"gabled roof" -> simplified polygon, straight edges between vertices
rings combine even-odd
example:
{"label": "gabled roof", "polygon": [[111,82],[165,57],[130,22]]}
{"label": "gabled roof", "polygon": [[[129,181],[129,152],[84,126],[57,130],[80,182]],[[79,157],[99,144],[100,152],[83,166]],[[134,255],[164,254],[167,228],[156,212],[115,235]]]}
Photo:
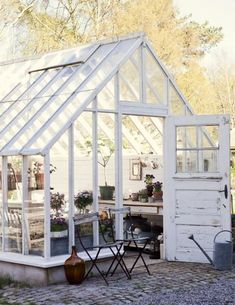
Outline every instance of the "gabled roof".
{"label": "gabled roof", "polygon": [[[83,112],[123,65],[143,43],[148,44],[145,39],[143,34],[133,35],[133,36],[100,42],[64,51],[60,51],[45,55],[40,58],[23,63],[17,65],[18,72],[22,71],[18,76],[12,71],[10,78],[15,77],[11,89],[4,93],[0,102],[1,107],[0,118],[0,155],[37,154],[45,154],[78,117]],[[187,107],[188,111],[191,111],[189,107],[181,94],[176,89],[175,93],[178,97]],[[170,78],[164,68],[160,66],[164,78]],[[27,75],[22,79],[22,73],[28,71]],[[170,85],[175,91],[175,86],[172,80]],[[149,81],[148,87],[154,92]],[[160,99],[157,93],[155,93],[156,98]]]}

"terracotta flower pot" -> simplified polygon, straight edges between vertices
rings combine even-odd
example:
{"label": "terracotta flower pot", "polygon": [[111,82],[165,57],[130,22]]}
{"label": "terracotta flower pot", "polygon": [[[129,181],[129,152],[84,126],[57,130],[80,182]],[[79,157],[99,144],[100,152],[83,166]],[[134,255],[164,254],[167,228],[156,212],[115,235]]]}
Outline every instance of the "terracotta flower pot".
{"label": "terracotta flower pot", "polygon": [[154,192],[153,195],[155,200],[162,200],[163,198],[163,192],[161,191],[159,192]]}

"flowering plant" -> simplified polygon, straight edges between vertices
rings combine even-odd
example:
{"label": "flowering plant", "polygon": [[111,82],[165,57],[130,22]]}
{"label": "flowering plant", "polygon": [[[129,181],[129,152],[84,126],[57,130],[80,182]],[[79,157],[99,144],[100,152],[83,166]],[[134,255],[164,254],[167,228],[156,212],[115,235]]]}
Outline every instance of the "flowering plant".
{"label": "flowering plant", "polygon": [[159,181],[158,181],[154,183],[153,186],[153,192],[161,192],[162,190],[162,185],[163,183]]}
{"label": "flowering plant", "polygon": [[[28,170],[29,175],[31,172],[35,175],[39,174],[44,172],[43,163],[41,163],[37,161],[33,163],[33,168],[31,169],[30,167]],[[50,173],[52,173],[56,171],[56,167],[51,164],[50,165]]]}
{"label": "flowering plant", "polygon": [[37,174],[44,172],[43,171],[43,163],[37,162],[38,161],[34,162],[32,171],[34,175]]}
{"label": "flowering plant", "polygon": [[74,196],[74,203],[77,208],[81,211],[84,211],[87,206],[93,202],[93,196],[91,191],[82,191],[84,192],[79,192],[78,194]]}
{"label": "flowering plant", "polygon": [[51,227],[51,231],[54,232],[62,231],[67,229],[68,227],[67,223],[65,218],[61,216],[53,217],[53,215],[51,215],[51,219],[50,221]]}
{"label": "flowering plant", "polygon": [[153,181],[153,180],[155,177],[151,174],[146,174],[144,182],[147,184],[145,185],[152,185]]}
{"label": "flowering plant", "polygon": [[60,194],[59,192],[55,193],[51,193],[50,201],[51,209],[53,209],[55,211],[55,215],[58,216],[60,215],[59,211],[65,203],[65,197],[64,199],[65,195],[64,194]]}

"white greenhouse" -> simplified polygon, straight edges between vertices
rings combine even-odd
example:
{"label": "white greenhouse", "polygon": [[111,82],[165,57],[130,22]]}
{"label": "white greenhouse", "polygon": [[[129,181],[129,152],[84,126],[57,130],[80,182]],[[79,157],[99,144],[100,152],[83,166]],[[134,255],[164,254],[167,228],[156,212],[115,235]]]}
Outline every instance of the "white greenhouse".
{"label": "white greenhouse", "polygon": [[[84,210],[102,211],[111,206],[131,206],[132,214],[147,221],[151,225],[155,224],[163,228],[165,259],[195,262],[206,262],[206,258],[189,238],[192,233],[211,257],[213,250],[213,236],[222,229],[231,230],[230,210],[229,118],[225,115],[195,116],[169,73],[160,61],[144,34],[140,34],[94,43],[25,60],[0,64],[0,77],[2,85],[0,89],[0,222],[0,261],[1,273],[33,283],[52,283],[63,279],[63,265],[76,241],[73,219],[73,215]],[[144,202],[145,175],[153,175],[153,182],[163,182],[163,200],[147,197],[148,202]],[[98,226],[92,229],[93,241],[99,241]],[[85,203],[77,199],[84,194],[93,196]],[[122,225],[120,220],[118,233],[121,237]],[[103,257],[108,257],[110,253],[102,252]]]}

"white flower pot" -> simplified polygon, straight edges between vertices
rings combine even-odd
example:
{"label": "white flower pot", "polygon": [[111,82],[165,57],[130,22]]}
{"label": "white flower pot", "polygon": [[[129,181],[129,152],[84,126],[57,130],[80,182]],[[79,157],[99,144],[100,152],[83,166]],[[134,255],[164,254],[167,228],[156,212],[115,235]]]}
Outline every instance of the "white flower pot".
{"label": "white flower pot", "polygon": [[68,230],[67,229],[62,231],[51,232],[51,237],[55,238],[66,237],[68,234]]}

